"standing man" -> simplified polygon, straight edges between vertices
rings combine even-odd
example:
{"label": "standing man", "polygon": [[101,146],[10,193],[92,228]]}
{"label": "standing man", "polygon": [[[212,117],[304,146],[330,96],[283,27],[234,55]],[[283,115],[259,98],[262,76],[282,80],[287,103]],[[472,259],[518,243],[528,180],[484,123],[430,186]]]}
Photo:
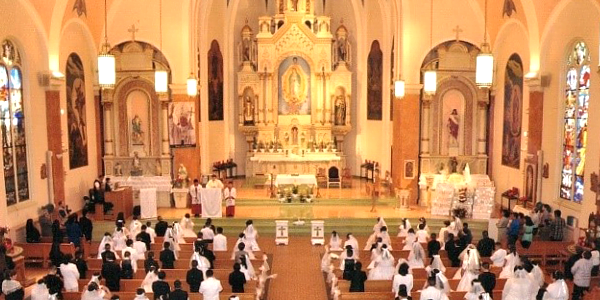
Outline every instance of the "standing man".
{"label": "standing man", "polygon": [[517,213],[513,213],[511,216],[510,222],[507,231],[508,247],[513,246],[515,246],[519,234],[520,226],[519,218]]}
{"label": "standing man", "polygon": [[221,284],[219,280],[215,279],[213,276],[213,270],[207,270],[206,273],[207,278],[201,283],[199,291],[203,296],[205,300],[219,300],[219,294],[223,289]]}
{"label": "standing man", "polygon": [[202,186],[199,185],[199,183],[198,179],[194,179],[193,184],[189,189],[189,193],[191,201],[191,210],[194,217],[198,218],[202,212],[201,201],[201,192]]}
{"label": "standing man", "polygon": [[229,181],[226,188],[224,189],[223,194],[223,198],[225,199],[226,207],[226,217],[234,217],[235,213],[235,200],[237,195],[235,187],[233,187],[233,182]]}
{"label": "standing man", "polygon": [[[572,296],[572,300],[578,300],[583,299],[584,292],[589,290],[590,283],[591,279],[591,273],[593,266],[591,259],[591,255],[590,251],[585,251],[582,258],[581,258],[572,266],[571,271],[573,275],[573,284],[574,284]],[[560,214],[558,217],[560,218]],[[555,215],[556,217],[556,210]]]}
{"label": "standing man", "polygon": [[550,225],[550,237],[551,241],[562,241],[563,239],[564,233],[565,221],[561,216],[561,210],[555,210],[554,213],[554,219]]}
{"label": "standing man", "polygon": [[168,227],[168,223],[166,221],[162,220],[164,219],[160,216],[157,217],[158,222],[156,224],[154,229],[156,236],[160,237],[164,237],[165,234]]}
{"label": "standing man", "polygon": [[477,245],[477,249],[479,253],[480,257],[491,257],[495,249],[495,241],[489,237],[488,231],[484,230],[482,233],[483,237],[484,238],[480,239]]}
{"label": "standing man", "polygon": [[206,186],[208,188],[214,188],[223,189],[224,187],[224,186],[221,180],[219,180],[215,174],[212,174],[211,177]]}

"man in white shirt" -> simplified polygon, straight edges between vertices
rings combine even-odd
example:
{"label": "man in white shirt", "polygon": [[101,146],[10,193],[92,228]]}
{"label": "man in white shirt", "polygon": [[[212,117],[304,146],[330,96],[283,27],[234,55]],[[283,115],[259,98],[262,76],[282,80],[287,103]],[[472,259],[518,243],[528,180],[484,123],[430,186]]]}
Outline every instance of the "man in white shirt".
{"label": "man in white shirt", "polygon": [[420,300],[441,300],[442,298],[442,291],[438,289],[435,285],[436,285],[436,281],[435,277],[429,277],[427,281],[428,287],[424,289],[421,291]]}
{"label": "man in white shirt", "polygon": [[214,188],[223,189],[224,187],[223,183],[213,174],[212,176],[211,174],[211,178],[208,182],[206,186],[208,188]]}
{"label": "man in white shirt", "polygon": [[210,223],[208,223],[204,225],[204,226],[201,230],[202,235],[203,239],[209,242],[214,240],[214,235],[215,235],[213,230],[211,227]]}
{"label": "man in white shirt", "polygon": [[[151,239],[151,243],[155,243],[155,238],[157,235],[154,228],[152,228],[152,224],[149,220],[146,224],[147,227],[146,227],[145,231],[150,235]],[[148,248],[147,250],[149,250]]]}
{"label": "man in white shirt", "polygon": [[591,255],[590,251],[585,251],[582,258],[581,258],[572,266],[571,271],[573,275],[573,282],[574,284],[572,296],[572,300],[579,300],[583,298],[584,291],[588,291],[589,289],[593,264],[591,259]]}
{"label": "man in white shirt", "polygon": [[226,205],[226,217],[234,217],[235,213],[235,200],[237,196],[236,190],[233,186],[233,182],[229,181],[226,188],[223,191],[223,197],[225,201]]}
{"label": "man in white shirt", "polygon": [[71,263],[72,258],[71,254],[66,254],[64,262],[60,266],[60,271],[63,278],[64,283],[64,287],[67,292],[79,292],[78,286],[78,280],[80,276],[79,272],[75,264]]}
{"label": "man in white shirt", "polygon": [[508,254],[506,250],[501,248],[501,246],[502,246],[500,242],[496,242],[496,246],[497,250],[494,252],[490,258],[494,266],[498,267],[502,267],[504,266],[507,254]]}
{"label": "man in white shirt", "polygon": [[138,237],[136,241],[134,242],[132,247],[137,253],[137,258],[133,258],[138,260],[142,259],[145,259],[145,254],[147,250],[147,246],[146,245],[141,239],[141,237]]}
{"label": "man in white shirt", "polygon": [[193,184],[189,189],[189,193],[191,201],[191,207],[192,213],[195,217],[199,217],[202,212],[201,203],[201,192],[202,186],[199,185],[199,183],[198,179],[194,179],[194,183]]}
{"label": "man in white shirt", "polygon": [[129,252],[131,260],[135,260],[139,259],[137,250],[133,247],[133,240],[129,239],[126,242],[126,246],[125,248],[121,250],[121,257],[125,257],[125,252]]}
{"label": "man in white shirt", "polygon": [[213,277],[213,270],[206,270],[206,279],[202,282],[200,286],[199,291],[203,296],[203,300],[219,300],[219,294],[223,289],[220,281]]}
{"label": "man in white shirt", "polygon": [[213,241],[213,251],[227,251],[227,239],[223,234],[223,228],[221,227],[217,227],[217,235],[214,236]]}

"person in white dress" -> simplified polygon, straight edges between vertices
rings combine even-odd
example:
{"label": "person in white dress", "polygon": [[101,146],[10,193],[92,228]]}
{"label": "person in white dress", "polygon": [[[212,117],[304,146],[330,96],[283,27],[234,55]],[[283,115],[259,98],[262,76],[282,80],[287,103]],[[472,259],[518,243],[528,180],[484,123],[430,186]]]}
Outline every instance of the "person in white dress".
{"label": "person in white dress", "polygon": [[143,224],[139,221],[137,216],[133,216],[133,218],[129,228],[129,238],[133,240],[141,231],[141,227]]}
{"label": "person in white dress", "polygon": [[105,287],[97,284],[96,282],[88,284],[88,285],[85,291],[82,293],[81,300],[98,300],[107,299],[111,298],[111,292]]}
{"label": "person in white dress", "polygon": [[393,280],[392,287],[392,291],[396,297],[399,291],[399,286],[403,284],[406,286],[408,296],[410,297],[413,286],[414,281],[413,276],[409,271],[410,267],[407,263],[401,263],[398,269],[398,274],[394,275]]}
{"label": "person in white dress", "polygon": [[329,246],[325,246],[325,251],[322,257],[321,262],[321,271],[325,273],[329,273],[330,267],[332,265],[331,260],[331,255],[330,248]]}
{"label": "person in white dress", "polygon": [[404,241],[404,245],[402,250],[411,250],[412,248],[413,243],[416,241],[416,237],[414,229],[410,228]]}
{"label": "person in white dress", "polygon": [[382,253],[375,259],[374,263],[374,267],[369,271],[368,280],[390,280],[393,278],[395,271],[394,265],[396,260],[394,258],[387,248],[385,244],[382,247]]}
{"label": "person in white dress", "polygon": [[341,251],[343,250],[341,246],[341,239],[336,231],[332,231],[332,233],[329,242],[329,247],[331,251]]}
{"label": "person in white dress", "polygon": [[110,234],[111,233],[106,232],[99,245],[97,258],[100,259],[101,257],[101,253],[105,251],[106,247],[105,245],[108,244],[111,246],[111,249],[114,249],[114,245],[112,237]]}
{"label": "person in white dress", "polygon": [[380,233],[377,237],[381,238],[381,242],[385,245],[387,245],[388,250],[392,251],[393,250],[392,246],[392,242],[386,226],[385,226],[381,228]]}
{"label": "person in white dress", "polygon": [[113,234],[113,240],[114,248],[112,248],[116,251],[120,251],[125,248],[126,248],[127,235],[125,233],[123,229],[118,227]]}
{"label": "person in white dress", "polygon": [[63,279],[64,285],[65,290],[69,292],[78,292],[78,282],[80,275],[76,265],[71,262],[72,258],[71,254],[65,254],[63,263],[62,263],[59,268]]}
{"label": "person in white dress", "polygon": [[50,295],[47,287],[44,281],[44,279],[39,279],[32,289],[31,292],[31,296],[30,300],[48,300]]}
{"label": "person in white dress", "polygon": [[456,290],[459,291],[467,291],[471,290],[471,283],[473,280],[478,278],[480,267],[480,258],[477,250],[473,245],[469,245],[462,253],[462,261],[463,259],[462,267],[457,271],[457,275],[459,275],[463,272]]}
{"label": "person in white dress", "polygon": [[156,281],[158,281],[158,270],[154,267],[156,266],[151,266],[149,271],[146,275],[141,285],[144,289],[146,293],[150,293],[153,292],[152,288],[152,284]]}
{"label": "person in white dress", "polygon": [[210,269],[210,261],[204,256],[200,253],[200,249],[198,248],[192,255],[191,259],[190,260],[190,268],[192,265],[192,261],[197,261],[197,269],[201,271],[202,271],[204,277],[205,277],[206,271]]}
{"label": "person in white dress", "polygon": [[248,281],[255,279],[255,271],[250,259],[247,253],[240,257],[240,271],[245,274],[245,279]]}
{"label": "person in white dress", "polygon": [[358,256],[359,248],[357,239],[351,234],[353,233],[348,233],[346,237],[346,242],[345,240],[343,248],[346,249],[348,245],[351,246],[352,249],[357,259],[358,259]]}
{"label": "person in white dress", "polygon": [[243,243],[244,245],[244,251],[248,253],[248,254],[251,259],[255,259],[255,257],[252,250],[247,247],[248,243],[244,233],[240,233],[236,242],[233,248],[232,247],[232,252],[231,259],[235,259],[236,253],[238,252],[239,246],[239,245]]}
{"label": "person in white dress", "polygon": [[479,280],[475,279],[474,279],[471,286],[469,291],[464,297],[465,300],[480,300],[480,298],[481,294],[485,293],[485,291]]}
{"label": "person in white dress", "polygon": [[502,300],[530,300],[535,299],[535,294],[538,292],[533,290],[533,286],[527,275],[527,273],[521,266],[517,266],[514,271],[514,275],[512,277],[508,278],[505,284],[502,295]]}
{"label": "person in white dress", "polygon": [[198,235],[194,232],[194,223],[191,219],[189,213],[186,213],[182,218],[179,223],[182,231],[183,237],[190,237],[194,238]]}
{"label": "person in white dress", "polygon": [[425,229],[428,233],[430,231],[425,218],[424,217],[420,217],[422,218],[419,218],[419,224],[417,226],[418,229],[420,224],[421,226],[421,224],[425,225],[424,231]]}
{"label": "person in white dress", "polygon": [[181,249],[179,245],[179,241],[178,237],[174,231],[173,226],[169,225],[165,234],[164,238],[164,242],[169,242],[170,244],[170,250],[174,251],[175,256],[176,258],[178,257],[178,253]]}
{"label": "person in white dress", "polygon": [[243,232],[248,243],[247,245],[248,245],[249,250],[256,251],[260,251],[260,249],[257,242],[258,235],[258,231],[254,228],[252,220],[248,220],[247,222],[246,220],[246,227]]}
{"label": "person in white dress", "polygon": [[441,227],[439,232],[438,235],[438,241],[440,242],[442,250],[444,248],[445,244],[448,240],[449,229],[450,223],[451,225],[450,221],[446,220],[445,222],[444,220],[444,226]]}
{"label": "person in white dress", "polygon": [[121,257],[125,257],[125,252],[129,252],[130,253],[130,257],[132,261],[132,265],[134,263],[133,261],[137,262],[137,259],[140,259],[137,251],[133,246],[134,242],[130,239],[129,238],[126,242],[126,246],[125,248],[121,250]]}
{"label": "person in white dress", "polygon": [[425,268],[430,277],[431,276],[433,275],[433,270],[438,270],[442,273],[445,273],[446,269],[441,259],[440,255],[433,255],[433,259],[430,265]]}
{"label": "person in white dress", "polygon": [[142,288],[138,288],[136,291],[136,295],[133,300],[149,300],[149,299],[145,293],[145,290]]}
{"label": "person in white dress", "polygon": [[499,273],[499,278],[509,278],[513,277],[513,273],[516,266],[521,266],[521,261],[519,256],[515,248],[509,248],[509,253],[506,257],[504,266],[500,274]]}
{"label": "person in white dress", "polygon": [[219,280],[215,279],[213,276],[213,271],[209,269],[206,273],[206,279],[202,282],[200,286],[199,291],[203,296],[203,300],[219,300],[219,294],[223,289],[221,284]]}
{"label": "person in white dress", "polygon": [[406,218],[403,218],[400,225],[399,226],[399,230],[397,236],[398,237],[406,237],[408,233],[408,231],[411,227],[410,221]]}
{"label": "person in white dress", "polygon": [[[151,239],[151,243],[155,243],[156,233],[150,221],[149,220],[146,224],[146,228],[145,231],[149,234]],[[151,249],[146,249],[149,250]]]}
{"label": "person in white dress", "polygon": [[492,261],[493,266],[499,267],[503,267],[505,263],[508,253],[505,249],[501,248],[501,243],[497,241],[496,246],[496,250],[489,259]]}
{"label": "person in white dress", "polygon": [[427,243],[429,238],[429,234],[427,229],[426,231],[426,224],[420,224],[419,223],[417,232],[415,233],[416,235],[417,241],[420,243]]}
{"label": "person in white dress", "polygon": [[227,251],[227,240],[226,236],[223,235],[223,228],[221,227],[217,227],[217,234],[214,236],[213,241],[213,251]]}
{"label": "person in white dress", "polygon": [[542,287],[544,285],[545,281],[545,277],[544,273],[539,266],[537,262],[532,262],[533,267],[529,273],[530,278],[535,285],[535,288],[538,289]]}
{"label": "person in white dress", "polygon": [[420,243],[416,242],[414,242],[410,251],[408,258],[408,263],[411,268],[424,268],[425,251],[424,250]]}
{"label": "person in white dress", "polygon": [[448,296],[451,291],[449,282],[446,276],[441,272],[437,269],[432,270],[432,277],[435,277],[436,281],[436,286],[442,293],[442,299],[447,300],[448,300]]}
{"label": "person in white dress", "polygon": [[569,290],[567,284],[564,279],[564,274],[560,271],[556,271],[552,274],[553,282],[548,285],[542,299],[545,300],[569,300]]}

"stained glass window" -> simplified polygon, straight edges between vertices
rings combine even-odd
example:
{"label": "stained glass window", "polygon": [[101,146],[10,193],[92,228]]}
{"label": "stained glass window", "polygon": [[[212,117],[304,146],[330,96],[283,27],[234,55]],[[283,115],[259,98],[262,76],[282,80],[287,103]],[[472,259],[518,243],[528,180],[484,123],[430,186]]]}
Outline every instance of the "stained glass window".
{"label": "stained glass window", "polygon": [[588,121],[588,115],[590,83],[590,61],[589,50],[584,42],[577,42],[570,51],[567,61],[566,76],[563,138],[561,180],[560,187],[560,198],[578,203],[583,200],[584,188],[584,173],[586,153]]}
{"label": "stained glass window", "polygon": [[6,198],[9,206],[29,199],[29,185],[28,170],[27,149],[25,129],[25,116],[23,107],[22,82],[21,62],[19,53],[12,42],[8,40],[4,40],[1,45],[0,54],[1,54],[0,65],[0,126],[2,137],[3,160]]}

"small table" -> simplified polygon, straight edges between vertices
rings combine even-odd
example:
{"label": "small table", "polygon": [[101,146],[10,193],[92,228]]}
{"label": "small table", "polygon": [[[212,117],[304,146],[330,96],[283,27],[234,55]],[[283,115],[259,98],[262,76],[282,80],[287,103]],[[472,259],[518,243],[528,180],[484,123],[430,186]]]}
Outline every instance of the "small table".
{"label": "small table", "polygon": [[518,202],[519,197],[517,196],[512,196],[504,195],[504,193],[501,197],[501,209],[503,206],[503,199],[507,199],[507,209],[510,211],[512,211],[511,207],[511,203],[512,201],[516,201]]}

